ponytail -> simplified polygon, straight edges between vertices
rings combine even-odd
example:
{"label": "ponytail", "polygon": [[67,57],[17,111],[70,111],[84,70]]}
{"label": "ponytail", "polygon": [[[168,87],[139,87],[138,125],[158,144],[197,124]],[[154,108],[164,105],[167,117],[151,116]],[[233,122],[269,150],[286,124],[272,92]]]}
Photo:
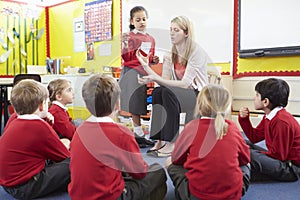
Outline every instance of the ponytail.
{"label": "ponytail", "polygon": [[221,140],[226,133],[228,128],[228,124],[225,121],[225,113],[219,112],[218,111],[215,119],[215,127],[217,138],[217,140]]}

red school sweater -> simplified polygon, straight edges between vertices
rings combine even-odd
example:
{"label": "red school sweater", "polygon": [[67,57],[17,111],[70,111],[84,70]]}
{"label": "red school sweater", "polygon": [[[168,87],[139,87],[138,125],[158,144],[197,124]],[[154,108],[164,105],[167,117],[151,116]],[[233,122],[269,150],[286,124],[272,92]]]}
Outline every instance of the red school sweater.
{"label": "red school sweater", "polygon": [[45,160],[49,159],[56,162],[62,161],[70,156],[70,153],[60,140],[56,133],[48,123],[41,119],[22,119],[14,118],[6,128],[0,140],[0,185],[7,187],[13,187],[26,182],[41,171],[45,166]]}
{"label": "red school sweater", "polygon": [[262,120],[255,129],[253,128],[249,117],[243,118],[239,116],[238,120],[244,132],[248,138],[252,143],[256,143],[260,141],[265,140],[266,145],[268,150],[264,153],[269,156],[273,158],[281,161],[285,161],[289,160],[296,165],[300,166],[300,125],[291,114],[284,109],[278,111],[276,115],[270,120],[264,116]]}
{"label": "red school sweater", "polygon": [[214,119],[198,119],[190,122],[186,126],[175,142],[175,147],[172,153],[172,163],[178,165],[182,165],[189,171],[185,174],[189,182],[189,191],[197,198],[205,200],[221,200],[225,199],[236,200],[240,199],[242,194],[243,178],[242,172],[240,166],[245,165],[250,162],[250,154],[249,149],[236,125],[232,121],[226,120],[228,124],[228,130],[225,136],[220,140],[216,140],[216,133],[214,127]]}
{"label": "red school sweater", "polygon": [[[151,44],[150,52],[151,54],[149,58],[149,62],[151,63],[155,54],[155,41],[153,37],[146,33],[146,34],[139,33],[135,33],[131,31],[129,34],[128,48],[123,48],[122,50],[123,66],[128,66],[126,67],[132,68],[137,70],[142,74],[147,74],[143,68],[142,67],[136,56],[136,50],[141,47],[142,42],[150,42]],[[147,55],[145,53],[141,53],[145,56]]]}
{"label": "red school sweater", "polygon": [[53,128],[57,133],[70,140],[72,140],[72,138],[75,132],[76,128],[74,124],[72,123],[72,119],[67,111],[59,106],[55,104],[52,104],[49,109],[49,111],[54,117],[54,121]]}
{"label": "red school sweater", "polygon": [[72,200],[93,199],[109,200],[118,198],[124,190],[124,181],[122,175],[122,171],[128,172],[133,178],[141,179],[145,177],[148,170],[148,164],[144,161],[134,137],[131,131],[125,127],[111,122],[92,122],[86,121],[77,128],[71,143],[71,161],[70,165],[71,175],[71,182],[68,188],[69,194]]}

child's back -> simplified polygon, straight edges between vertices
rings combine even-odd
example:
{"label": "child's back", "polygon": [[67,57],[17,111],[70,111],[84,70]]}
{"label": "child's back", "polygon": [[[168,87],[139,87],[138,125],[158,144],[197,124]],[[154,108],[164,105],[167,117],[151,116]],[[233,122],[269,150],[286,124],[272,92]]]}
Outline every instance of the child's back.
{"label": "child's back", "polygon": [[[242,194],[243,181],[242,177],[243,175],[240,166],[245,165],[249,162],[249,150],[240,132],[234,122],[227,120],[228,130],[221,140],[217,140],[214,125],[214,119],[203,118],[191,121],[185,128],[179,138],[180,142],[175,143],[174,153],[172,155],[173,164],[182,164],[184,161],[184,168],[189,169],[185,174],[189,182],[189,189],[193,195],[207,199],[240,199]],[[185,145],[188,150],[189,154],[187,157],[183,156],[182,160],[179,158]]]}
{"label": "child's back", "polygon": [[[134,178],[142,178],[147,174],[148,166],[143,159],[138,146],[132,133],[129,129],[110,121],[104,122],[96,122],[86,121],[80,126],[78,128],[71,142],[71,172],[72,170],[70,189],[69,191],[70,195],[76,199],[83,196],[88,199],[117,199],[123,191],[124,187],[124,181],[122,177],[122,169],[129,173],[133,173]],[[84,174],[84,176],[80,176],[80,174]]]}
{"label": "child's back", "polygon": [[219,85],[208,85],[203,87],[198,96],[195,110],[195,114],[201,116],[201,119],[196,119],[188,123],[175,142],[175,147],[170,160],[167,161],[167,169],[175,187],[175,194],[183,199],[192,196],[201,199],[213,199],[218,200],[226,199],[239,200],[243,194],[247,191],[250,180],[250,173],[248,165],[250,158],[249,148],[243,138],[236,125],[231,121],[224,119],[231,106],[231,98],[229,92],[223,87]]}
{"label": "child's back", "polygon": [[[148,172],[148,164],[144,161],[138,145],[135,140],[133,133],[127,128],[121,125],[116,124],[112,119],[114,114],[119,109],[119,101],[120,89],[118,83],[111,77],[103,75],[94,75],[85,82],[82,89],[82,95],[88,109],[92,115],[90,118],[77,128],[71,143],[71,162],[70,166],[71,174],[71,182],[68,189],[72,200],[91,199],[99,199],[104,200],[117,199],[124,195],[126,199],[141,199],[153,195],[156,200],[163,199],[166,191],[166,177],[164,169],[156,165],[150,166]],[[130,175],[124,179],[123,173]]]}

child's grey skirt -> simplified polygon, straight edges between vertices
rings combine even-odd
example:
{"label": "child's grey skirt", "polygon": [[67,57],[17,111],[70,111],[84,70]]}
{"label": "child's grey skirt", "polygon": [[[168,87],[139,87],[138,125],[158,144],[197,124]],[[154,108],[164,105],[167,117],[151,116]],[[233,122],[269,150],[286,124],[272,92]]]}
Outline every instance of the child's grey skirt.
{"label": "child's grey skirt", "polygon": [[137,79],[138,73],[141,77],[142,76],[137,70],[124,66],[122,70],[120,78],[119,83],[121,90],[120,100],[121,106],[121,110],[124,111],[129,112],[136,115],[145,115],[147,112],[147,87],[148,86],[139,84]]}

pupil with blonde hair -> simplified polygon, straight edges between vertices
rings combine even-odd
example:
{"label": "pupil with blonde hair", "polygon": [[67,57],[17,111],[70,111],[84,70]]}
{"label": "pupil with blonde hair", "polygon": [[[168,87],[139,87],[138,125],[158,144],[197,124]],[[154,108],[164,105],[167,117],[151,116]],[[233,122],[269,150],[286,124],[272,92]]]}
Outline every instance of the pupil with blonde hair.
{"label": "pupil with blonde hair", "polygon": [[174,184],[176,199],[214,199],[218,200],[229,199],[239,200],[244,195],[248,188],[250,183],[250,167],[249,169],[250,155],[249,148],[242,136],[235,123],[229,120],[225,119],[226,112],[230,111],[231,103],[231,96],[227,89],[220,85],[214,85],[210,84],[202,88],[197,98],[197,104],[195,110],[195,115],[200,116],[200,118],[195,119],[188,123],[176,141],[175,146],[170,158],[167,159],[166,164],[167,170]]}

